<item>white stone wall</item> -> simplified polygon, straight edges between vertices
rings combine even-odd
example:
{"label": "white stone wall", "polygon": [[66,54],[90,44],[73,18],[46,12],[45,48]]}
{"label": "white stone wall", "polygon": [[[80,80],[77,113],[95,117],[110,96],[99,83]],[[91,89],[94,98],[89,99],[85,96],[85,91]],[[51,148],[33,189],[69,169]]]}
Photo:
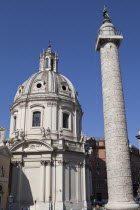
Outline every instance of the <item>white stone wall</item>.
{"label": "white stone wall", "polygon": [[[16,130],[19,130],[19,140],[20,138],[20,131],[24,131],[25,133],[25,139],[42,139],[41,127],[46,129],[49,127],[51,131],[52,138],[57,139],[59,130],[62,129],[62,117],[64,112],[68,113],[69,115],[69,128],[67,129],[63,128],[63,135],[66,136],[66,139],[73,140],[73,139],[78,140],[80,140],[81,128],[81,115],[82,117],[81,110],[78,109],[80,108],[75,108],[72,103],[66,102],[64,103],[55,101],[51,101],[47,100],[48,101],[38,101],[40,102],[33,101],[29,102],[26,104],[25,102],[18,104],[12,108],[11,113],[10,135],[10,138],[15,138],[15,133],[14,128],[15,118],[16,116]],[[38,127],[33,127],[32,125],[33,113],[34,112],[36,111],[40,111],[41,113],[41,125]]]}
{"label": "white stone wall", "polygon": [[[55,153],[49,154],[40,154],[42,153],[34,154],[30,154],[24,155],[19,155],[17,158],[17,155],[13,155],[12,162],[14,163],[13,168],[12,193],[14,197],[15,202],[15,206],[20,206],[15,209],[25,207],[35,208],[34,206],[35,200],[36,202],[36,210],[44,210],[49,209],[49,205],[50,205],[57,210],[68,209],[81,209],[87,206],[86,197],[85,163],[83,155],[71,154],[59,154]],[[90,191],[88,196],[90,197]],[[90,188],[90,184],[88,187]]]}

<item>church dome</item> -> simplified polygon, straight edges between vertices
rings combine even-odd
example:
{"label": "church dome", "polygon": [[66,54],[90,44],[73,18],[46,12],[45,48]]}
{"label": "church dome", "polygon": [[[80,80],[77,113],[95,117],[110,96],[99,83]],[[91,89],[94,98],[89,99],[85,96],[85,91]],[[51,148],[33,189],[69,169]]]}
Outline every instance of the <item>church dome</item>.
{"label": "church dome", "polygon": [[10,134],[10,138],[31,140],[35,139],[39,140],[49,137],[48,132],[51,131],[51,139],[55,141],[58,140],[58,136],[63,132],[64,139],[71,140],[79,141],[81,136],[81,130],[82,110],[77,97],[77,93],[74,88],[73,84],[64,76],[58,73],[58,56],[52,52],[50,45],[47,50],[40,57],[40,61],[39,72],[36,73],[30,76],[31,77],[18,87],[17,92],[15,96],[13,105],[11,107],[11,115]]}
{"label": "church dome", "polygon": [[39,72],[34,74],[20,86],[18,88],[17,92],[15,96],[14,101],[15,102],[22,100],[28,97],[29,98],[33,98],[38,96],[41,97],[53,95],[55,97],[58,95],[64,97],[75,99],[76,95],[76,92],[73,85],[66,77],[51,70],[49,71],[39,71]]}
{"label": "church dome", "polygon": [[39,97],[64,97],[68,99],[75,100],[77,97],[77,93],[74,88],[73,84],[64,76],[58,73],[58,56],[54,53],[51,51],[51,47],[49,46],[48,50],[41,55],[40,58],[40,63],[39,72],[38,72],[34,74],[27,80],[21,85],[19,86],[16,94],[14,100],[15,103],[21,101],[22,101],[27,98],[30,99],[31,97],[31,99]]}

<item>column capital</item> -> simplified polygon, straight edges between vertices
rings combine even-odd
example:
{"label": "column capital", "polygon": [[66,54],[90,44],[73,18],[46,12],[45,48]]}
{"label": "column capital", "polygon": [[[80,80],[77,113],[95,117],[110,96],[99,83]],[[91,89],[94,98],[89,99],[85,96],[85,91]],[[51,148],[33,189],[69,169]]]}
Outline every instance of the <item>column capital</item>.
{"label": "column capital", "polygon": [[42,166],[45,166],[46,165],[46,161],[45,160],[41,160],[40,162]]}
{"label": "column capital", "polygon": [[57,161],[59,165],[68,165],[69,163],[69,161],[63,160],[59,160]]}
{"label": "column capital", "polygon": [[15,166],[24,166],[24,162],[22,161],[12,161],[12,164]]}
{"label": "column capital", "polygon": [[84,167],[86,165],[82,162],[77,162],[77,165],[80,167]]}

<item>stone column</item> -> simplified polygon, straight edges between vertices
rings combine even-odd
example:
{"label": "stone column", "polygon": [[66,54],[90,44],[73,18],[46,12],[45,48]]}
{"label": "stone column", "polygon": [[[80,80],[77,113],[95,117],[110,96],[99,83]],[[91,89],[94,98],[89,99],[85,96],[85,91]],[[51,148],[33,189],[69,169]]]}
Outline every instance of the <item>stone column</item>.
{"label": "stone column", "polygon": [[62,107],[60,105],[59,110],[59,118],[58,129],[61,129],[62,127]]}
{"label": "stone column", "polygon": [[86,177],[85,174],[86,176],[85,163],[83,163],[82,172],[82,199],[85,203],[86,201]]}
{"label": "stone column", "polygon": [[81,202],[82,200],[82,187],[81,183],[82,185],[81,174],[81,167],[79,161],[77,164],[77,176],[76,174],[77,182],[76,180],[77,184],[76,182],[77,186],[77,189],[76,187],[77,193],[76,191],[77,196],[76,200]]}
{"label": "stone column", "polygon": [[44,202],[45,198],[45,161],[41,161],[40,172],[40,189],[39,200],[40,202]]}
{"label": "stone column", "polygon": [[58,160],[57,162],[56,160],[56,209],[63,209],[63,162],[62,160]]}
{"label": "stone column", "polygon": [[17,201],[19,204],[21,200],[21,196],[22,182],[22,167],[23,163],[21,162],[19,162],[17,166],[18,174],[18,183],[17,196]]}
{"label": "stone column", "polygon": [[106,209],[114,209],[112,210],[121,209],[119,210],[128,209],[138,209],[138,205],[134,203],[133,196],[133,191],[131,177],[131,173],[129,152],[127,131],[124,101],[122,85],[119,60],[118,52],[118,48],[122,39],[121,35],[116,34],[116,30],[111,22],[106,19],[101,27],[97,39],[96,50],[100,51],[101,55],[102,84],[103,101],[104,119],[104,123],[106,146],[106,157],[107,169],[108,187],[108,191],[109,199]]}
{"label": "stone column", "polygon": [[57,126],[57,103],[53,103],[52,106],[52,123],[53,121],[52,126],[52,130],[55,130],[56,132]]}
{"label": "stone column", "polygon": [[46,174],[45,189],[45,202],[50,202],[51,198],[51,161],[47,161],[46,164]]}
{"label": "stone column", "polygon": [[88,202],[90,199],[90,188],[89,175],[89,168],[90,167],[86,166],[86,188],[87,196],[86,197]]}

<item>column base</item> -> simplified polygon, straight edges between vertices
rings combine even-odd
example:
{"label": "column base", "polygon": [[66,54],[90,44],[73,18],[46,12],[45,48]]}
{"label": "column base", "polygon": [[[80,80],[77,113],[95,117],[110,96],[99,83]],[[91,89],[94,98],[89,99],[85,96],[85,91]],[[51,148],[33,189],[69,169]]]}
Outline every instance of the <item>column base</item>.
{"label": "column base", "polygon": [[51,204],[42,202],[38,202],[32,206],[30,206],[30,210],[50,210],[51,208]]}
{"label": "column base", "polygon": [[64,209],[64,205],[63,202],[56,202],[52,204],[52,210],[63,210]]}
{"label": "column base", "polygon": [[91,208],[90,204],[88,205],[87,201],[65,201],[64,204],[64,209],[67,210],[91,210]]}
{"label": "column base", "polygon": [[18,203],[14,203],[10,206],[8,206],[8,210],[20,210],[20,205]]}
{"label": "column base", "polygon": [[91,209],[91,205],[89,209],[89,205],[87,201],[83,201],[82,210],[86,210]]}
{"label": "column base", "polygon": [[87,201],[87,210],[90,210],[91,208],[91,201]]}
{"label": "column base", "polygon": [[133,202],[110,202],[105,205],[106,210],[138,210],[139,206],[139,205],[132,201]]}

